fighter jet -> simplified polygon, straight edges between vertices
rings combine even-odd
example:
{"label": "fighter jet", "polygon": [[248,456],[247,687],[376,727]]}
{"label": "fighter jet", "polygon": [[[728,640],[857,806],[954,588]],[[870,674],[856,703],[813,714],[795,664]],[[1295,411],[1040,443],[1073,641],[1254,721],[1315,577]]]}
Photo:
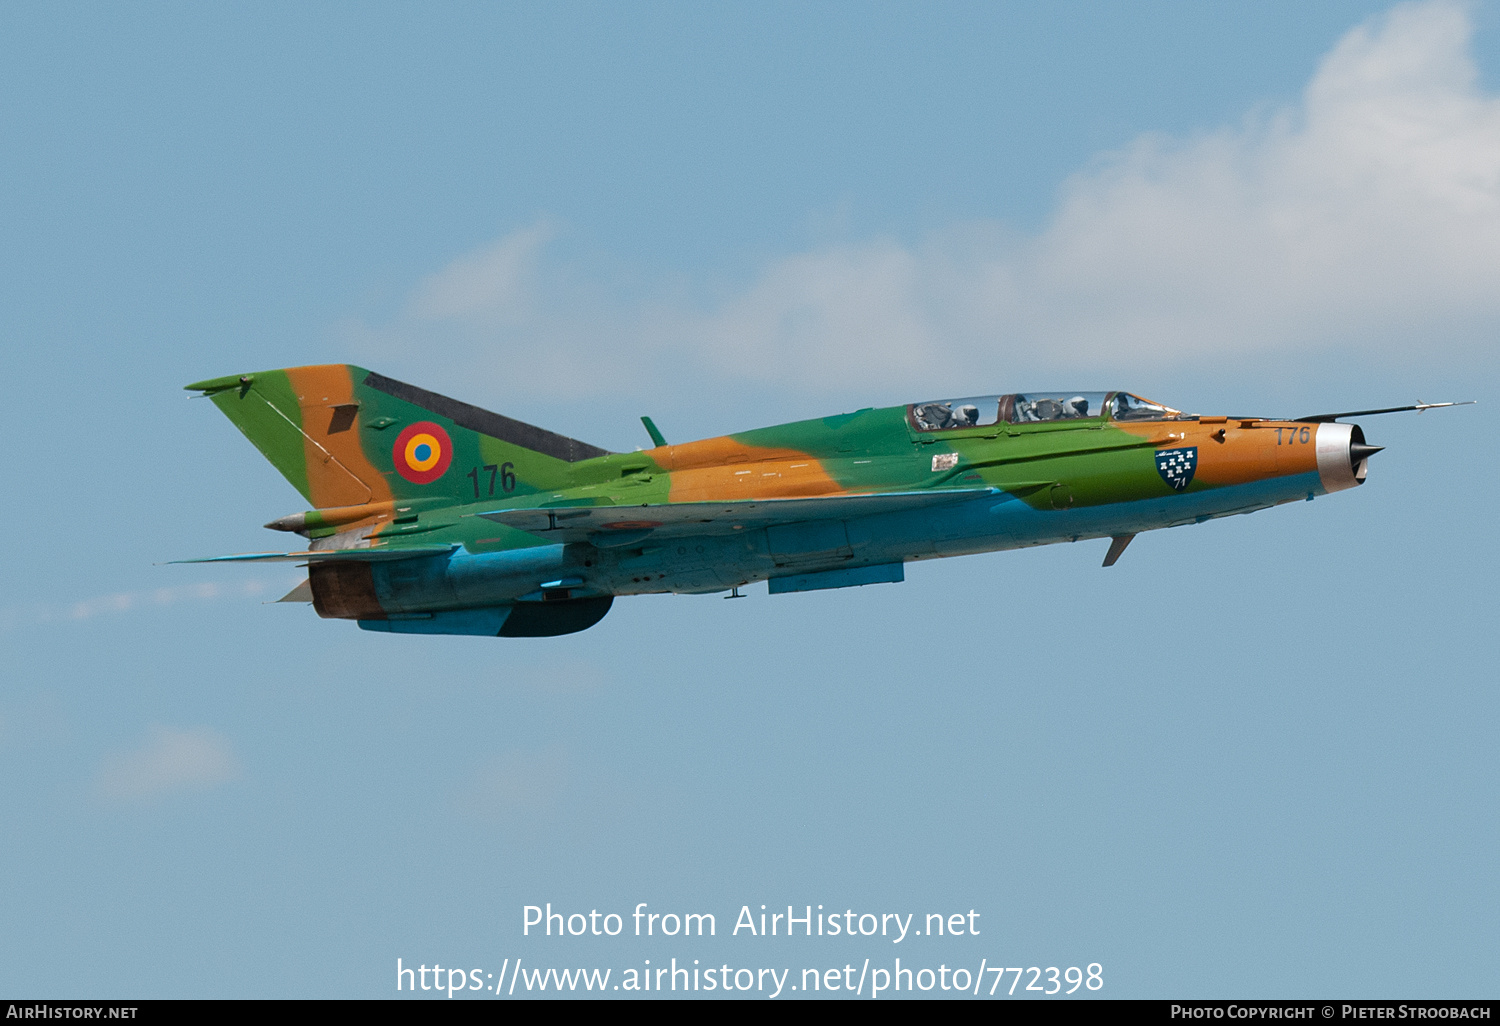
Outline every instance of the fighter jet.
{"label": "fighter jet", "polygon": [[319,365],[228,376],[185,386],[209,398],[313,507],[265,525],[309,539],[307,550],[244,554],[181,562],[276,561],[305,564],[310,576],[285,599],[310,602],[321,617],[355,620],[362,629],[392,633],[537,637],[581,632],[605,617],[617,595],[730,593],[763,579],[775,594],[903,581],[906,562],[1086,539],[1111,539],[1103,566],[1113,565],[1136,533],[1255,511],[1360,486],[1377,447],[1343,418],[1464,404],[1438,403],[1284,419],[1191,415],[1126,392],[1034,392],[960,397],[863,410],[673,445],[643,416],[653,448],[617,454],[351,365]]}

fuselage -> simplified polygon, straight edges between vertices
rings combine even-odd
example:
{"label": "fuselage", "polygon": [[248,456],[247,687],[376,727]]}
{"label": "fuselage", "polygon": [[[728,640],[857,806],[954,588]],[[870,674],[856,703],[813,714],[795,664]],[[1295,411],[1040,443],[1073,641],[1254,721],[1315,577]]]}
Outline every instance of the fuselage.
{"label": "fuselage", "polygon": [[[340,524],[340,510],[322,510],[327,523],[311,547],[453,545],[449,555],[359,566],[360,584],[340,588],[332,580],[356,570],[325,568],[321,614],[367,620],[524,602],[668,592],[708,593],[766,579],[859,583],[901,579],[881,571],[910,561],[1138,533],[1312,498],[1362,483],[1365,467],[1351,447],[1364,438],[1353,425],[1181,414],[1121,393],[1054,394],[1058,402],[1034,393],[873,409],[567,464],[517,487],[502,461],[453,466],[472,502],[393,501],[378,513],[366,504]],[[851,508],[851,513],[767,525],[753,517],[736,524],[732,504],[769,506],[783,500],[948,492],[955,500],[921,508]],[[695,531],[656,519],[651,510],[682,504],[725,504],[725,513]],[[521,530],[482,515],[544,508],[557,514],[545,529]],[[566,530],[570,512],[609,507],[611,520],[587,534]]]}

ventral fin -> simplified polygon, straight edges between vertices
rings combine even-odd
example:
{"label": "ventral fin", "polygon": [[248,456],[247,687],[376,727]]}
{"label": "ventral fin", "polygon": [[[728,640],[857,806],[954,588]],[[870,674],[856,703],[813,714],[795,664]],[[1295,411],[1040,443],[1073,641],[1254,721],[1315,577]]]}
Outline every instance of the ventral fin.
{"label": "ventral fin", "polygon": [[1113,536],[1109,548],[1102,565],[1104,567],[1109,567],[1115,564],[1136,535],[1132,533]]}

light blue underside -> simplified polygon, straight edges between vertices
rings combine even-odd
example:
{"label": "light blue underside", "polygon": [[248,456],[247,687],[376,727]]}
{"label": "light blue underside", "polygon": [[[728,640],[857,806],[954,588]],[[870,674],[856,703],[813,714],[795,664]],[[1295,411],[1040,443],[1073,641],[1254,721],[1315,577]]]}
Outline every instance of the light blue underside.
{"label": "light blue underside", "polygon": [[511,606],[433,612],[428,614],[404,614],[401,618],[385,620],[358,620],[359,628],[369,631],[409,634],[462,635],[496,637],[513,607]]}
{"label": "light blue underside", "polygon": [[1168,495],[1159,498],[1071,510],[1037,510],[1012,496],[988,496],[946,506],[906,510],[848,520],[777,526],[766,531],[701,535],[693,546],[663,545],[637,552],[558,544],[483,554],[462,553],[371,565],[375,593],[391,619],[359,621],[363,629],[388,633],[498,635],[511,604],[567,580],[575,597],[661,592],[698,593],[724,591],[737,585],[766,579],[771,595],[903,581],[904,562],[1141,532],[1252,511],[1322,493],[1316,472],[1248,484]]}
{"label": "light blue underside", "polygon": [[904,580],[904,565],[900,563],[885,564],[772,578],[768,582],[770,594],[775,594],[852,587],[880,583],[898,583]]}

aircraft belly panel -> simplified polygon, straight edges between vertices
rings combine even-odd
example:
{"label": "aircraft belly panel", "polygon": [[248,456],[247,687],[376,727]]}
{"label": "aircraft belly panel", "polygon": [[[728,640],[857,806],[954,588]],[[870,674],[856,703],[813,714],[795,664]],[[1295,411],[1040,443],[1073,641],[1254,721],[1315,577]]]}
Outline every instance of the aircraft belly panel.
{"label": "aircraft belly panel", "polygon": [[701,594],[725,591],[742,580],[738,575],[727,581],[724,574],[713,568],[678,572],[672,575],[668,581],[671,592],[685,594]]}
{"label": "aircraft belly panel", "polygon": [[458,604],[448,577],[449,557],[398,561],[372,568],[376,593],[383,608],[390,613],[446,607]]}
{"label": "aircraft belly panel", "polygon": [[565,546],[558,544],[474,555],[455,556],[448,564],[447,581],[456,603],[466,606],[486,605],[517,599],[537,591],[542,583],[574,575],[582,569],[582,559],[573,557]]}
{"label": "aircraft belly panel", "polygon": [[774,577],[768,581],[769,594],[781,594],[804,591],[836,589],[880,583],[898,583],[904,580],[904,563],[897,562],[885,564]]}
{"label": "aircraft belly panel", "polygon": [[392,633],[484,636],[495,637],[499,635],[513,607],[503,607],[467,609],[433,613],[414,618],[359,619],[358,626],[365,630]]}
{"label": "aircraft belly panel", "polygon": [[815,521],[807,523],[775,526],[766,529],[768,549],[774,562],[779,566],[848,559],[854,555],[848,536],[846,525],[843,521]]}

